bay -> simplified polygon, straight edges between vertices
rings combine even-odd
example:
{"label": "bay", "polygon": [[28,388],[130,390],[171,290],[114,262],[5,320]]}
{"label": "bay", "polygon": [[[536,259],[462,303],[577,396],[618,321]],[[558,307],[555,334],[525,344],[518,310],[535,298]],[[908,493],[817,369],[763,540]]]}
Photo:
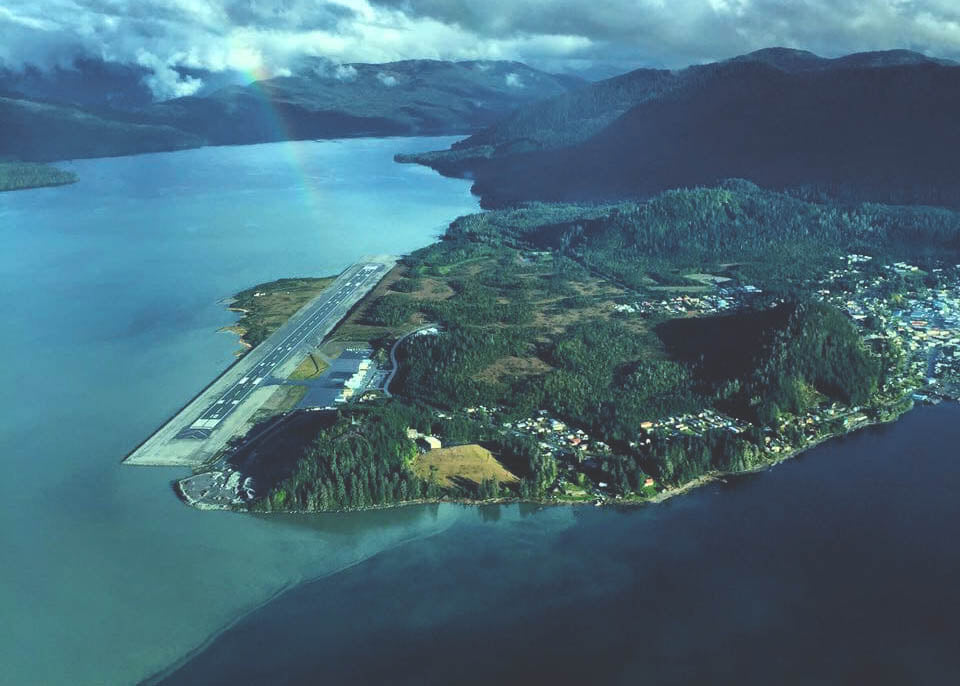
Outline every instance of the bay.
{"label": "bay", "polygon": [[0,534],[4,561],[0,568],[0,684],[126,684],[146,678],[198,647],[215,632],[284,589],[353,564],[386,548],[443,530],[460,514],[414,511],[267,521],[225,513],[200,513],[181,505],[169,485],[183,470],[121,467],[122,458],[233,360],[237,339],[215,331],[236,319],[220,302],[243,288],[280,277],[334,274],[365,254],[404,253],[430,243],[453,218],[478,208],[468,183],[391,161],[396,152],[443,148],[451,138],[276,143],[64,163],[81,178],[77,185],[0,194],[0,297],[5,313],[0,341],[0,465]]}
{"label": "bay", "polygon": [[215,330],[234,320],[219,301],[244,287],[278,277],[332,274],[366,253],[403,252],[428,244],[455,216],[477,209],[466,183],[391,162],[393,153],[447,147],[452,139],[391,139],[291,143],[218,148],[67,164],[82,177],[77,186],[0,194],[0,292],[7,316],[1,343],[0,532],[5,559],[0,568],[0,684],[437,683],[489,682],[886,684],[951,683],[960,671],[960,637],[952,622],[960,601],[957,546],[960,409],[953,404],[915,410],[898,422],[834,441],[773,469],[708,486],[658,506],[641,508],[431,506],[339,515],[261,517],[192,511],[174,498],[169,485],[181,470],[122,467],[122,457],[233,359],[236,340]]}

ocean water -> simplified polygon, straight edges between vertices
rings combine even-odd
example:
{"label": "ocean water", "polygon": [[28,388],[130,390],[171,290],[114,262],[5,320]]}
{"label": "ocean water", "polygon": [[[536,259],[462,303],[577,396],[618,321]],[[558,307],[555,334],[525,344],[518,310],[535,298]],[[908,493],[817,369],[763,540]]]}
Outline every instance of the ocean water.
{"label": "ocean water", "polygon": [[0,339],[0,557],[0,684],[126,684],[145,679],[198,647],[212,634],[289,586],[344,568],[392,546],[441,531],[461,513],[413,511],[299,519],[268,519],[192,511],[177,500],[169,484],[184,471],[120,466],[125,455],[232,361],[237,340],[216,330],[236,319],[219,301],[250,285],[285,276],[332,274],[367,253],[401,253],[426,245],[455,217],[478,208],[467,182],[443,178],[424,168],[392,163],[393,153],[447,147],[452,138],[304,142],[202,149],[166,154],[79,161],[64,166],[77,172],[81,181],[73,186],[0,194],[0,298],[4,314]]}
{"label": "ocean water", "polygon": [[370,683],[927,684],[954,683],[960,671],[958,514],[960,407],[944,406],[913,411],[900,422],[829,443],[772,470],[712,485],[661,505],[637,509],[431,506],[342,515],[261,517],[197,512],[180,504],[169,487],[179,470],[122,467],[122,457],[229,362],[237,341],[215,329],[234,320],[217,301],[254,283],[284,276],[329,274],[367,252],[404,252],[430,242],[453,217],[477,208],[466,183],[390,161],[396,151],[445,148],[451,139],[389,139],[230,147],[74,163],[80,185],[0,195],[0,297],[7,315],[1,338],[0,537],[0,684],[310,684]]}
{"label": "ocean water", "polygon": [[[886,685],[955,684],[960,676],[960,632],[955,621],[960,605],[960,550],[956,544],[960,522],[959,407],[953,405],[915,410],[895,425],[873,428],[823,446],[770,470],[711,485],[659,505],[638,509],[499,506],[469,510],[444,531],[372,557],[351,570],[300,586],[239,622],[160,683],[168,686],[255,683],[283,685],[330,684],[693,684]],[[447,505],[439,513],[465,510]]]}

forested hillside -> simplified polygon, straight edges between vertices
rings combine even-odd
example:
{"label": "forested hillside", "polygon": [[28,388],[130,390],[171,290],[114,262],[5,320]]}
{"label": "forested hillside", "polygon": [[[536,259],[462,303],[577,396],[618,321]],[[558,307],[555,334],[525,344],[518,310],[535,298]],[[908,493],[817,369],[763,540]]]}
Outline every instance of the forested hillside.
{"label": "forested hillside", "polygon": [[77,178],[73,172],[66,172],[47,165],[31,163],[5,162],[0,162],[0,191],[7,191],[69,184],[76,182]]}
{"label": "forested hillside", "polygon": [[960,213],[946,209],[921,206],[893,206],[870,203],[843,205],[818,203],[762,189],[747,181],[731,180],[713,188],[667,191],[646,201],[604,205],[538,204],[516,209],[487,212],[458,218],[447,231],[448,238],[523,245],[559,250],[595,270],[635,288],[649,283],[649,273],[667,268],[729,262],[743,262],[738,268],[770,288],[809,277],[810,270],[848,251],[872,254],[907,255],[915,259],[960,253]]}
{"label": "forested hillside", "polygon": [[15,98],[0,97],[0,124],[3,134],[0,138],[0,156],[30,161],[49,161],[75,158],[100,157],[175,150],[200,146],[206,143],[202,138],[164,124],[128,121],[70,106],[38,102]]}
{"label": "forested hillside", "polygon": [[[78,106],[76,88],[63,90],[64,102],[51,97],[57,93],[45,80],[0,78],[0,95],[5,81],[22,88],[32,87],[39,95],[34,100],[27,94],[6,91],[9,97],[0,98],[0,120],[7,134],[0,139],[0,155],[35,161],[116,155],[179,149],[207,144],[243,144],[295,139],[365,136],[467,134],[491,124],[519,106],[564,93],[587,83],[575,77],[549,74],[516,62],[411,60],[391,63],[339,65],[305,63],[297,73],[240,86],[232,86],[199,95],[152,103],[114,99],[124,107],[111,107],[110,93]],[[127,83],[136,75],[124,72],[121,81]]]}
{"label": "forested hillside", "polygon": [[954,122],[960,113],[960,67],[906,52],[872,53],[828,61],[795,51],[766,51],[721,63],[694,67],[676,73],[641,71],[596,84],[566,96],[520,110],[503,122],[455,146],[452,152],[402,158],[426,163],[448,174],[467,174],[476,179],[475,190],[489,207],[533,200],[605,200],[649,196],[665,189],[717,183],[722,178],[742,177],[773,189],[803,187],[845,199],[905,203],[952,204],[960,203],[960,175],[952,161],[960,141]]}

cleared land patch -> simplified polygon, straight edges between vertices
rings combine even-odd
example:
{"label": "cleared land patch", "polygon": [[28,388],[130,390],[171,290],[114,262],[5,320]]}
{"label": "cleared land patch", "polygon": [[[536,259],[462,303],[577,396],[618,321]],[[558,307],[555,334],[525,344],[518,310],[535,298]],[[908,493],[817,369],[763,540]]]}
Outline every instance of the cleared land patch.
{"label": "cleared land patch", "polygon": [[528,357],[507,356],[499,359],[476,375],[476,379],[493,383],[504,383],[524,377],[537,376],[542,375],[554,369],[540,358],[532,356]]}
{"label": "cleared land patch", "polygon": [[323,374],[329,366],[316,352],[311,352],[298,366],[288,378],[291,380],[309,380],[317,378]]}
{"label": "cleared land patch", "polygon": [[466,480],[478,484],[485,480],[496,479],[500,484],[517,482],[518,478],[501,464],[490,451],[475,443],[459,446],[428,451],[418,456],[413,462],[413,470],[418,477],[427,480],[431,478],[431,467],[435,467],[435,475],[438,485],[447,488],[456,486],[459,480]]}
{"label": "cleared land patch", "polygon": [[239,293],[230,304],[230,309],[244,314],[237,323],[224,329],[237,333],[248,347],[255,347],[283,324],[302,307],[325,290],[334,281],[335,277],[326,278],[303,278],[283,279],[255,286]]}

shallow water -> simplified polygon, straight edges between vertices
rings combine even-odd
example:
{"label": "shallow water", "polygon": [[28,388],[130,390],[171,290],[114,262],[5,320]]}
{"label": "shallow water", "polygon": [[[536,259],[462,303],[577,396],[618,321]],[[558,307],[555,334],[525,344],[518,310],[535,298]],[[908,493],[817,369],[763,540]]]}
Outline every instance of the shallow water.
{"label": "shallow water", "polygon": [[233,360],[237,339],[215,331],[236,318],[217,302],[250,285],[279,277],[333,274],[366,253],[403,253],[430,243],[451,219],[478,207],[465,181],[445,179],[424,168],[392,163],[394,152],[447,147],[452,138],[330,141],[213,148],[166,154],[79,161],[64,166],[77,172],[81,182],[73,186],[0,194],[0,297],[5,314],[0,346],[0,464],[0,532],[4,561],[0,568],[0,682],[15,684],[107,684],[136,682],[182,658],[220,628],[290,585],[335,571],[404,541],[440,532],[462,515],[457,512],[408,511],[301,519],[259,519],[224,513],[199,513],[181,505],[168,486],[182,471],[120,466],[121,458]]}

